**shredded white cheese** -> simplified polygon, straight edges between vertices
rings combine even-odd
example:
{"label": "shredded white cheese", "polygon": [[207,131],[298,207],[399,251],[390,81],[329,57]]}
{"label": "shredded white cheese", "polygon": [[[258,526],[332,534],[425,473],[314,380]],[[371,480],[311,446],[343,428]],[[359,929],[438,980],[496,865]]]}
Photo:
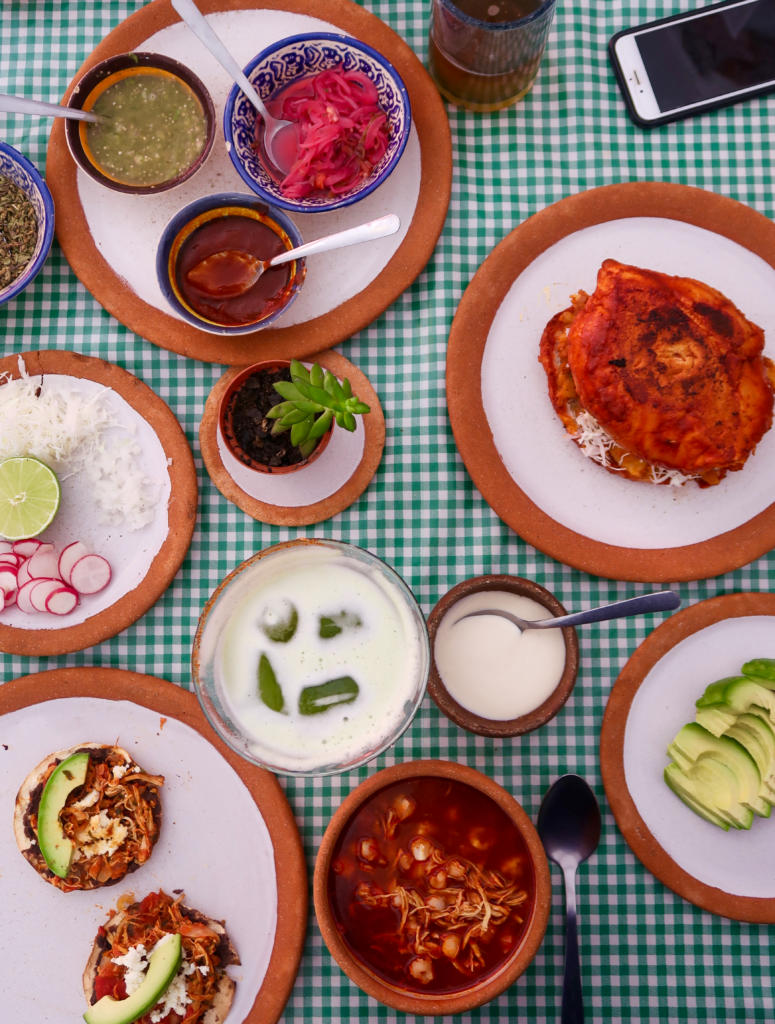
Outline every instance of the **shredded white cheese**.
{"label": "shredded white cheese", "polygon": [[58,377],[29,377],[21,355],[19,361],[20,378],[10,379],[10,374],[0,374],[0,461],[10,457],[33,456],[51,467],[62,482],[83,471],[94,487],[94,496],[101,524],[120,525],[125,519],[129,530],[139,529],[153,521],[161,489],[159,482],[148,479],[135,462],[142,449],[131,437],[135,431],[135,424],[123,427],[129,436],[119,440],[114,439],[109,449],[103,435],[108,429],[121,426],[108,400],[111,389],[107,388],[88,399],[84,398],[76,387]]}
{"label": "shredded white cheese", "polygon": [[[178,971],[167,989],[150,1014],[150,1020],[155,1024],[159,1024],[172,1010],[181,1016],[185,1016],[186,1008],[192,1001],[188,994],[186,980],[197,969],[197,965],[187,960],[184,956]],[[113,958],[113,963],[126,967],[124,980],[128,997],[132,995],[144,981],[149,965],[149,960],[158,949],[173,938],[173,933],[167,933],[148,952],[142,944],[130,948],[124,956]],[[207,974],[208,968],[204,966],[198,968],[203,975]]]}
{"label": "shredded white cheese", "polygon": [[86,809],[94,805],[99,799],[99,792],[96,790],[92,790],[79,800],[70,806],[74,809]]}
{"label": "shredded white cheese", "polygon": [[131,996],[143,983],[148,966],[147,953],[145,946],[141,944],[129,948],[125,955],[113,958],[113,964],[125,966],[124,980],[127,996]]}
{"label": "shredded white cheese", "polygon": [[112,772],[113,779],[120,780],[126,774],[128,769],[124,766],[117,765],[113,767]]}
{"label": "shredded white cheese", "polygon": [[[608,453],[617,443],[590,413],[582,411],[576,417],[577,433],[568,436],[577,444],[584,455],[600,465],[617,472],[624,472],[623,467],[614,463]],[[667,469],[650,464],[651,482],[656,484],[668,483],[672,486],[683,486],[697,477],[684,475],[680,471]]]}
{"label": "shredded white cheese", "polygon": [[97,814],[92,816],[84,829],[77,833],[75,838],[79,844],[75,855],[80,859],[90,859],[99,855],[110,856],[117,851],[128,835],[128,829],[119,818],[110,818],[107,810],[103,809]]}

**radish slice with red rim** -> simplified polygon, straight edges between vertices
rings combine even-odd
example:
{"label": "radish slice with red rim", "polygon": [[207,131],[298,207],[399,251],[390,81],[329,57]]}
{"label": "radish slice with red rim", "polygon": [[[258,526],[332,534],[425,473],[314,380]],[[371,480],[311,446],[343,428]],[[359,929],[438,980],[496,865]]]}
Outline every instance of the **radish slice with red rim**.
{"label": "radish slice with red rim", "polygon": [[18,584],[16,574],[9,572],[0,570],[0,589],[4,592],[6,597],[7,597],[18,589]]}
{"label": "radish slice with red rim", "polygon": [[12,553],[14,546],[12,542],[4,540],[0,540],[0,553]]}
{"label": "radish slice with red rim", "polygon": [[46,603],[46,610],[52,614],[59,615],[66,615],[71,613],[77,605],[79,600],[78,594],[72,587],[60,587],[48,596]]}
{"label": "radish slice with red rim", "polygon": [[[30,558],[39,548],[43,546],[43,542],[34,539],[15,541],[12,545],[12,551],[24,558]],[[53,550],[53,544],[49,545]]]}
{"label": "radish slice with red rim", "polygon": [[[17,605],[21,611],[31,614],[35,614],[38,610],[31,604],[30,595],[33,588],[38,585],[42,581],[32,579],[24,585],[17,591]],[[62,585],[60,580],[59,585]]]}
{"label": "radish slice with red rim", "polygon": [[89,595],[97,593],[104,589],[110,581],[112,574],[111,566],[104,557],[94,554],[88,554],[75,563],[70,572],[70,579],[72,587],[82,595]]}
{"label": "radish slice with red rim", "polygon": [[59,579],[59,559],[53,549],[49,550],[41,548],[31,556],[27,564],[28,571],[31,578],[44,579]]}
{"label": "radish slice with red rim", "polygon": [[63,584],[61,580],[46,579],[48,580],[40,580],[30,589],[29,600],[34,609],[39,612],[45,612],[47,608],[46,602],[53,593],[63,588]]}
{"label": "radish slice with red rim", "polygon": [[3,571],[7,569],[16,573],[24,560],[13,555],[0,555],[0,571]]}
{"label": "radish slice with red rim", "polygon": [[25,584],[29,582],[32,578],[29,573],[28,564],[29,560],[25,560],[18,568],[17,575],[17,581],[20,588]]}
{"label": "radish slice with red rim", "polygon": [[7,608],[17,603],[17,591],[15,591],[10,595],[6,596],[4,602],[4,607]]}
{"label": "radish slice with red rim", "polygon": [[86,545],[82,541],[77,541],[64,548],[59,558],[58,568],[59,574],[66,584],[71,585],[71,581],[70,574],[73,567],[78,561],[89,553]]}

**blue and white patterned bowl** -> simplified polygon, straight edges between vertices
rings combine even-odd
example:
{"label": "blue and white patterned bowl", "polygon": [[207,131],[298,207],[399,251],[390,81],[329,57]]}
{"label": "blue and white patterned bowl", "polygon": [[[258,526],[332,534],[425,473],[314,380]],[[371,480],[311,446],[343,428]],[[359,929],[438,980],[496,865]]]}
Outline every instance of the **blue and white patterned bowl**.
{"label": "blue and white patterned bowl", "polygon": [[0,142],[0,175],[7,178],[23,191],[32,204],[38,223],[38,237],[32,259],[22,274],[8,286],[0,290],[0,305],[3,305],[21,293],[30,283],[40,270],[49,254],[53,240],[54,228],[54,203],[50,192],[42,176],[30,161],[19,152],[4,142]]}
{"label": "blue and white patterned bowl", "polygon": [[371,176],[350,192],[341,196],[310,196],[300,199],[287,199],[260,161],[254,149],[256,110],[236,85],[231,90],[224,110],[224,135],[232,163],[247,185],[269,203],[289,211],[303,213],[325,212],[354,204],[371,193],[383,183],[396,167],[408,141],[411,124],[410,101],[402,79],[388,61],[368,45],[349,37],[333,33],[311,33],[288,37],[265,49],[243,70],[265,103],[283,88],[300,79],[336,67],[365,73],[377,88],[380,105],[387,115],[390,135],[387,151]]}

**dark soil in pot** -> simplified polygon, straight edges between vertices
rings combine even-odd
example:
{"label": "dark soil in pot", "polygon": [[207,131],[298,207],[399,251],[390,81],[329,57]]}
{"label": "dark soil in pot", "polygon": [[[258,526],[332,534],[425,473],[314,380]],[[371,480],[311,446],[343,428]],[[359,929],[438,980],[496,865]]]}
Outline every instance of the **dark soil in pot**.
{"label": "dark soil in pot", "polygon": [[272,370],[261,370],[248,377],[232,398],[230,403],[231,423],[234,436],[243,451],[255,462],[277,468],[295,465],[305,460],[298,447],[291,445],[291,430],[273,436],[271,432],[276,421],[266,419],[266,414],[271,408],[285,400],[274,389],[274,383],[291,382],[291,376],[288,368]]}

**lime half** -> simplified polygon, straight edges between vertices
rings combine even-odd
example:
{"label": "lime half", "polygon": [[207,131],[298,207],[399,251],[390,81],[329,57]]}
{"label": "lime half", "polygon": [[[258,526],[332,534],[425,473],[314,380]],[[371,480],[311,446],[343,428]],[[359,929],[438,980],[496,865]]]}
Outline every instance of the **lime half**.
{"label": "lime half", "polygon": [[53,521],[59,508],[61,492],[58,480],[54,472],[40,460],[30,457],[13,457],[0,462],[0,537],[10,540],[28,539],[39,534]]}

